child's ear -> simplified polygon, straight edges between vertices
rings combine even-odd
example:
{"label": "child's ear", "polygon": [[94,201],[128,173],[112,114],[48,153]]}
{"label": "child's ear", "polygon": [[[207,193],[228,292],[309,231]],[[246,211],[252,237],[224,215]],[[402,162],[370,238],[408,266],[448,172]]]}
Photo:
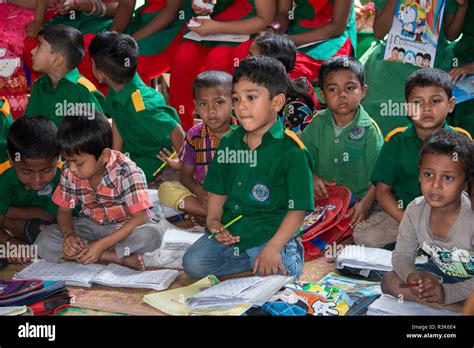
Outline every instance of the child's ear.
{"label": "child's ear", "polygon": [[279,112],[285,106],[286,102],[286,96],[282,93],[279,94],[273,97],[272,102],[272,106],[274,110],[274,111]]}
{"label": "child's ear", "polygon": [[452,113],[456,105],[456,99],[453,95],[448,101],[449,105],[449,113]]}
{"label": "child's ear", "polygon": [[323,102],[326,103],[326,100],[325,95],[323,89],[324,88],[319,88],[320,95]]}
{"label": "child's ear", "polygon": [[362,93],[362,99],[364,99],[367,93],[368,89],[368,85],[367,84],[363,84],[365,85],[362,85],[361,89]]}
{"label": "child's ear", "polygon": [[111,157],[111,149],[109,148],[105,148],[107,149],[104,149],[101,155],[102,161],[102,163],[107,164],[109,161]]}

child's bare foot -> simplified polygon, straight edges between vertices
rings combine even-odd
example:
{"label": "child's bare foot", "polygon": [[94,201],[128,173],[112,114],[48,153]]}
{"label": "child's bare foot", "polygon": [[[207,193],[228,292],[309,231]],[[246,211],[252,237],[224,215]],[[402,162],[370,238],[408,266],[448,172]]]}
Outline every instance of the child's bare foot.
{"label": "child's bare foot", "polygon": [[145,265],[143,255],[135,253],[120,259],[120,264],[121,264],[127,267],[141,271],[145,271]]}

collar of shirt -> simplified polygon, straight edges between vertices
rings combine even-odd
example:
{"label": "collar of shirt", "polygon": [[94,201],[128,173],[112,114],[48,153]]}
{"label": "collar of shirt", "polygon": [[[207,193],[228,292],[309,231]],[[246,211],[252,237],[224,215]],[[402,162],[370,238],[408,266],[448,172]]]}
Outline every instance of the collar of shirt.
{"label": "collar of shirt", "polygon": [[[350,129],[356,126],[361,127],[366,127],[372,125],[372,121],[365,109],[360,105],[359,106],[356,115],[352,121],[348,125],[344,126],[344,130],[348,128]],[[322,117],[326,122],[330,122],[332,126],[333,124],[333,112],[328,108],[322,111],[318,111],[318,115],[315,117]]]}
{"label": "collar of shirt", "polygon": [[119,103],[123,106],[130,100],[131,96],[137,89],[141,89],[141,87],[146,86],[141,79],[137,72],[134,77],[118,92],[116,92],[111,88],[109,88],[107,98],[113,99]]}
{"label": "collar of shirt", "polygon": [[[407,127],[407,129],[403,132],[404,136],[413,138],[417,138],[420,140],[421,140],[416,133],[416,131],[413,122],[410,122]],[[452,129],[447,123],[446,121],[445,121],[442,128],[445,129]]]}
{"label": "collar of shirt", "polygon": [[[284,128],[282,123],[281,123],[277,118],[274,123],[270,129],[263,135],[262,140],[262,144],[272,139],[282,139],[284,136]],[[237,134],[241,135],[241,141],[244,142],[244,136],[246,133],[245,129],[241,126],[231,126],[230,128],[233,130],[237,132]]]}
{"label": "collar of shirt", "polygon": [[[201,132],[200,134],[202,138],[208,137],[213,141],[218,141],[220,140],[216,138],[211,128],[209,128],[203,121],[202,125]],[[230,125],[232,130],[233,129],[236,129],[231,127],[239,125],[237,119],[233,116],[231,116]]]}
{"label": "collar of shirt", "polygon": [[[77,69],[78,68],[74,68],[66,74],[63,78],[59,80],[56,88],[61,84],[65,82],[66,81],[68,81],[74,84],[77,84],[78,79],[82,76],[81,75]],[[51,90],[53,89],[52,84],[50,77],[46,74],[44,74],[38,79],[47,89]]]}

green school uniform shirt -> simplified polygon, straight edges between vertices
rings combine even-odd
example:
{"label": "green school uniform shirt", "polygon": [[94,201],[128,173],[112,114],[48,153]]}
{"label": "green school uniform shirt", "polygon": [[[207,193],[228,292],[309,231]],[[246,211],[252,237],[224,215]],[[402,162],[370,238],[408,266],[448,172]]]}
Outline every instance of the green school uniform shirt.
{"label": "green school uniform shirt", "polygon": [[137,73],[118,93],[110,87],[104,106],[107,115],[111,117],[123,141],[123,147],[122,152],[128,155],[144,172],[148,181],[152,181],[154,173],[162,163],[156,156],[165,147],[171,151],[171,145],[170,134],[180,122],[179,118],[174,108],[167,106],[162,94],[144,84]]}
{"label": "green school uniform shirt", "polygon": [[50,119],[59,127],[62,121],[63,117],[73,115],[74,108],[81,107],[89,114],[94,109],[102,113],[102,105],[104,98],[103,94],[97,90],[94,84],[81,75],[76,68],[65,75],[58,83],[54,90],[50,79],[48,75],[44,74],[33,84],[33,88],[29,102],[25,111],[25,116],[34,116],[41,115]]}
{"label": "green school uniform shirt", "polygon": [[261,144],[251,152],[244,140],[245,130],[239,126],[231,126],[232,130],[225,135],[220,142],[203,185],[206,190],[215,194],[228,196],[223,208],[222,224],[226,224],[238,216],[243,215],[242,219],[229,227],[229,232],[236,236],[240,236],[240,242],[234,245],[242,252],[250,248],[258,246],[269,241],[277,231],[288,211],[293,210],[314,210],[313,180],[311,171],[312,160],[310,155],[300,140],[289,130],[285,131],[281,122],[275,122],[268,132],[264,134]]}
{"label": "green school uniform shirt", "polygon": [[317,175],[331,181],[334,177],[337,184],[348,187],[356,197],[360,199],[366,194],[371,183],[370,176],[383,144],[383,138],[377,124],[369,116],[361,105],[353,121],[337,135],[335,133],[332,113],[330,109],[326,109],[319,112],[305,129],[302,135],[301,139],[313,157],[314,163],[314,171]]}
{"label": "green school uniform shirt", "polygon": [[7,160],[6,149],[7,137],[8,131],[12,123],[12,117],[9,104],[6,98],[2,97],[0,99],[0,164]]}
{"label": "green school uniform shirt", "polygon": [[94,15],[88,16],[82,12],[78,11],[72,11],[66,15],[55,15],[52,19],[45,23],[45,26],[54,25],[64,25],[76,28],[83,34],[97,34],[103,31],[109,30],[113,22],[113,18],[106,17],[102,17],[98,15]]}
{"label": "green school uniform shirt", "polygon": [[462,31],[462,36],[458,42],[454,45],[453,51],[455,58],[458,58],[458,64],[459,66],[470,63],[474,61],[474,4],[470,1],[468,11],[466,15],[464,25]]}
{"label": "green school uniform shirt", "polygon": [[0,166],[4,168],[3,174],[0,175],[0,215],[5,215],[10,207],[37,207],[41,208],[46,212],[52,215],[57,215],[58,206],[53,202],[51,198],[60,180],[60,172],[59,167],[56,171],[56,174],[53,181],[40,191],[37,191],[26,188],[18,179],[14,168],[10,167],[6,162]]}
{"label": "green school uniform shirt", "polygon": [[[397,200],[403,202],[403,209],[405,209],[411,201],[422,195],[419,184],[419,167],[418,169],[419,154],[423,140],[418,137],[412,123],[406,127],[397,128],[388,134],[377,161],[371,177],[371,180],[374,185],[380,182],[390,186]],[[460,131],[467,134],[464,130],[452,128],[445,122],[442,128],[454,131]]]}

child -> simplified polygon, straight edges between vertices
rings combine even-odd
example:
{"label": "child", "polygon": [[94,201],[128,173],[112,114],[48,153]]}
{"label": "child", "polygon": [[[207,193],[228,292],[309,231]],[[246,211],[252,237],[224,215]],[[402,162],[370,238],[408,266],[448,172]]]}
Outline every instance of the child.
{"label": "child", "polygon": [[104,32],[97,35],[91,42],[90,51],[93,62],[93,72],[99,82],[109,84],[109,92],[104,105],[106,113],[113,119],[112,127],[114,132],[114,149],[129,154],[131,159],[144,171],[148,182],[154,181],[153,173],[163,163],[156,157],[163,148],[171,148],[180,149],[184,139],[184,135],[176,111],[172,108],[166,105],[163,95],[151,88],[145,85],[137,73],[138,50],[136,42],[129,35],[113,32]]}
{"label": "child", "polygon": [[[278,119],[278,113],[285,104],[288,79],[284,65],[273,58],[261,56],[243,60],[234,73],[233,99],[234,110],[241,125],[225,135],[221,141],[203,186],[210,193],[208,201],[207,232],[213,233],[214,237],[203,236],[186,251],[183,260],[184,272],[195,278],[201,278],[209,274],[222,275],[250,270],[261,275],[288,274],[298,277],[302,272],[304,256],[302,246],[296,234],[304,219],[306,210],[314,209],[313,189],[311,173],[312,160],[304,146],[294,133],[284,129]],[[244,216],[226,230],[223,226],[240,215]]]}
{"label": "child", "polygon": [[385,211],[376,213],[368,220],[357,227],[353,234],[355,243],[372,247],[382,247],[396,241],[400,221],[408,204],[421,194],[418,180],[419,172],[417,164],[418,155],[423,141],[436,130],[443,128],[464,133],[470,138],[470,134],[459,128],[454,129],[445,122],[447,116],[453,109],[455,105],[455,99],[452,95],[452,84],[450,76],[445,72],[438,69],[425,68],[417,71],[408,77],[406,83],[405,92],[409,115],[414,122],[407,127],[398,128],[389,133],[386,138],[370,180],[376,187],[376,199]]}
{"label": "child", "polygon": [[[41,225],[51,224],[55,219],[57,211],[57,205],[52,202],[51,198],[54,191],[59,182],[60,173],[58,169],[59,151],[59,144],[57,140],[57,129],[52,121],[41,116],[35,117],[23,117],[15,121],[10,128],[7,141],[8,153],[8,162],[1,165],[0,186],[0,244],[32,244],[40,232]],[[26,254],[9,257],[8,261],[14,263],[24,263],[29,261],[33,255]]]}
{"label": "child", "polygon": [[[385,274],[382,283],[382,291],[397,297],[402,295],[404,300],[417,302],[437,307],[460,311],[461,301],[465,301],[474,290],[474,217],[471,210],[470,199],[463,191],[467,183],[472,180],[473,168],[473,147],[471,142],[461,134],[442,129],[433,133],[426,139],[421,148],[419,163],[420,172],[419,180],[423,196],[417,198],[408,205],[400,225],[396,246],[392,259],[394,271]],[[427,264],[414,265],[418,247],[431,257]],[[399,287],[405,282],[410,286],[407,290]]]}
{"label": "child", "polygon": [[[179,44],[171,63],[170,98],[171,105],[177,110],[180,117],[185,131],[189,130],[193,125],[193,109],[192,82],[200,72],[207,70],[220,70],[232,73],[239,61],[245,58],[246,53],[241,57],[236,57],[239,43],[227,41],[210,41],[204,40],[199,42],[186,39]],[[192,6],[192,10],[198,16],[211,14],[212,19],[194,19],[199,25],[188,29],[202,36],[217,34],[234,34],[253,35],[266,28],[271,22],[274,16],[276,8],[276,1],[254,0],[219,0],[214,7],[212,13],[208,10],[195,5],[193,0],[186,0],[185,5],[185,12]]]}
{"label": "child", "polygon": [[370,181],[370,177],[379,153],[383,144],[383,138],[377,124],[370,117],[360,104],[366,93],[368,87],[365,83],[363,65],[354,58],[338,56],[327,59],[321,66],[319,73],[321,92],[328,106],[327,110],[319,111],[302,134],[301,139],[311,153],[315,163],[314,172],[314,184],[316,197],[320,198],[327,197],[327,191],[326,186],[336,184],[348,187],[359,201],[350,209],[346,217],[352,216],[351,226],[355,226],[360,222],[366,220],[375,199],[375,188]]}
{"label": "child", "polygon": [[39,32],[39,44],[33,51],[33,67],[44,74],[34,83],[32,93],[24,115],[41,115],[50,119],[59,127],[64,117],[69,115],[75,108],[82,108],[92,115],[92,110],[102,111],[101,103],[104,97],[89,80],[80,75],[76,67],[84,56],[84,45],[81,33],[75,28],[59,25],[55,26],[49,26]]}
{"label": "child", "polygon": [[[143,253],[155,250],[161,245],[162,233],[155,222],[151,220],[152,216],[150,209],[152,203],[148,194],[145,177],[142,170],[123,154],[112,149],[112,129],[106,118],[101,114],[96,112],[92,118],[81,113],[65,119],[57,132],[62,154],[66,161],[63,167],[59,186],[53,194],[53,201],[59,206],[57,217],[58,224],[49,226],[40,234],[36,242],[39,256],[48,261],[56,262],[60,259],[74,260],[82,264],[89,264],[97,262],[118,263],[139,270],[145,270]],[[80,218],[73,221],[71,211],[80,202],[82,206]]]}
{"label": "child", "polygon": [[236,125],[236,120],[232,115],[232,75],[222,71],[205,71],[199,75],[194,82],[193,87],[195,110],[203,121],[189,130],[182,148],[179,154],[179,158],[182,165],[180,177],[180,182],[166,182],[160,185],[158,193],[160,202],[176,210],[183,211],[197,217],[205,218],[207,214],[208,200],[208,193],[202,186],[220,140],[230,129],[230,125]]}
{"label": "child", "polygon": [[[286,128],[291,130],[299,136],[304,129],[312,119],[314,107],[320,108],[316,95],[312,86],[306,78],[303,77],[295,80],[289,80],[288,98],[285,106],[280,113],[279,118]],[[249,57],[263,55],[272,57],[282,62],[286,69],[287,73],[291,73],[295,66],[297,54],[295,44],[284,36],[267,33],[255,39],[249,49]]]}

